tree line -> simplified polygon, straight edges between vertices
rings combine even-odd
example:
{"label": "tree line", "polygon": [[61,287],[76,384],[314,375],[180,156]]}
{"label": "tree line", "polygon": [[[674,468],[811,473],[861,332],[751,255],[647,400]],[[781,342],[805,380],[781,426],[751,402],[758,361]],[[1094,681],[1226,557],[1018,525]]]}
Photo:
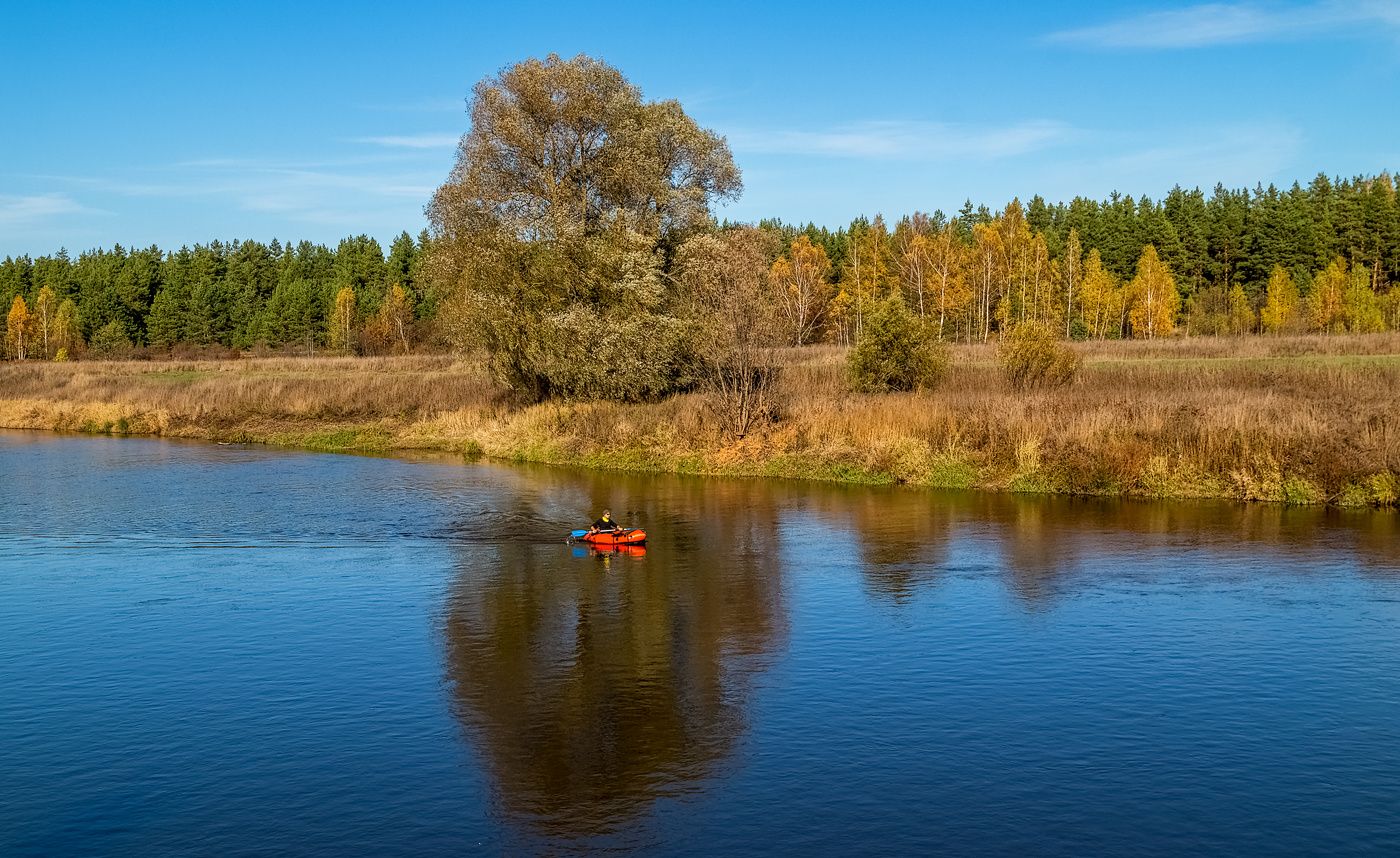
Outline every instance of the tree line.
{"label": "tree line", "polygon": [[334,249],[309,242],[215,241],[167,252],[157,247],[93,249],[74,259],[63,249],[53,256],[6,258],[0,266],[0,306],[7,308],[5,352],[11,359],[127,356],[135,349],[243,350],[264,348],[298,354],[333,353],[379,354],[410,351],[432,337],[438,295],[421,276],[427,233],[415,239],[405,231],[384,252],[377,240],[363,235],[342,240]]}
{"label": "tree line", "polygon": [[6,259],[0,266],[0,308],[8,307],[4,355],[15,359],[123,356],[135,350],[280,350],[291,353],[383,354],[435,347],[482,348],[498,380],[533,397],[647,398],[703,384],[745,400],[738,411],[763,410],[765,349],[824,341],[860,346],[875,321],[882,340],[1001,342],[1026,323],[1064,340],[1295,331],[1358,332],[1400,329],[1400,212],[1391,173],[1332,180],[1320,174],[1305,187],[1202,191],[1175,188],[1160,201],[1118,195],[1051,205],[1038,196],[994,210],[968,202],[955,214],[914,212],[893,222],[863,217],[840,229],[766,221],[751,225],[715,222],[710,205],[739,197],[743,182],[724,138],[697,125],[675,101],[649,102],[616,68],[583,55],[567,60],[552,56],[520,62],[477,84],[471,100],[472,123],[452,172],[426,207],[431,230],[398,237],[387,250],[363,234],[337,245],[218,242],[167,252],[154,247]]}
{"label": "tree line", "polygon": [[825,337],[852,344],[860,339],[865,315],[883,298],[899,294],[913,313],[936,322],[940,338],[984,342],[1026,321],[1039,322],[1072,339],[1166,336],[1183,326],[1186,335],[1317,330],[1331,332],[1400,329],[1400,211],[1391,174],[1333,181],[1321,174],[1307,186],[1232,191],[1218,185],[1211,197],[1176,187],[1160,202],[1114,195],[1100,203],[1083,197],[1052,206],[1036,195],[1025,207],[1016,199],[997,212],[967,203],[954,215],[915,213],[889,226],[881,216],[858,219],[840,230],[763,221],[759,226],[782,235],[780,254],[771,271],[795,345]]}
{"label": "tree line", "polygon": [[[791,344],[858,341],[867,313],[882,299],[898,293],[917,316],[934,319],[944,340],[984,341],[1027,319],[1047,324],[1073,339],[1164,336],[1181,327],[1188,335],[1296,331],[1370,331],[1400,328],[1400,214],[1393,177],[1383,174],[1334,180],[1320,174],[1306,187],[1228,190],[1218,185],[1211,196],[1175,187],[1161,202],[1122,196],[1049,205],[1037,195],[1024,207],[1016,199],[996,213],[968,202],[956,215],[913,213],[888,226],[882,217],[859,218],[839,230],[764,220],[756,228],[771,236],[768,269]],[[138,346],[168,349],[183,344],[247,350],[259,345],[301,354],[406,352],[433,342],[441,289],[433,289],[421,272],[429,236],[425,230],[416,240],[403,232],[385,254],[376,240],[363,236],[344,239],[334,250],[321,244],[236,241],[163,252],[159,248],[91,250],[72,260],[64,250],[52,256],[7,258],[0,265],[0,307],[8,307],[6,357],[105,356]],[[727,222],[708,226],[717,235],[741,226]]]}

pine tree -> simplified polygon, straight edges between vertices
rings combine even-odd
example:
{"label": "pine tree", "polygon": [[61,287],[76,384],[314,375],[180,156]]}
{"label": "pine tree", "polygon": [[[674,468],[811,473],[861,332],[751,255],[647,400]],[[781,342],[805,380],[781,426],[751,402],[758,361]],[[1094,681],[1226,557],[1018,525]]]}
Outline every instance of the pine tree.
{"label": "pine tree", "polygon": [[1187,193],[1178,184],[1163,201],[1163,211],[1166,218],[1173,226],[1180,244],[1180,261],[1174,263],[1173,269],[1181,278],[1189,293],[1193,294],[1201,289],[1204,284],[1210,263],[1207,238],[1207,214],[1204,196],[1199,187]]}

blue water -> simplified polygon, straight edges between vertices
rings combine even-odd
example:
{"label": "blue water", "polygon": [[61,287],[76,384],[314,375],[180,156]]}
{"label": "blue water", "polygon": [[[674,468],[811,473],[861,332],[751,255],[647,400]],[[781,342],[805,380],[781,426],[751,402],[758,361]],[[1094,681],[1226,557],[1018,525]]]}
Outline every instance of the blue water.
{"label": "blue water", "polygon": [[[1400,515],[1217,503],[1140,503],[597,474],[561,470],[321,455],[164,441],[0,433],[0,855],[935,854],[980,855],[1400,855]],[[605,507],[651,535],[644,556],[590,552],[562,539]]]}

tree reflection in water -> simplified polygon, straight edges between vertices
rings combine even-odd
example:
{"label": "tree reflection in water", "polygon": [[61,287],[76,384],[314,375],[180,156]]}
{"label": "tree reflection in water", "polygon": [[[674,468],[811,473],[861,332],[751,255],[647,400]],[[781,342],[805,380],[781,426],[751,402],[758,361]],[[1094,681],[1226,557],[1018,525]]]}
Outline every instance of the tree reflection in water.
{"label": "tree reflection in water", "polygon": [[[1048,611],[1079,590],[1170,582],[1178,573],[1171,556],[1204,549],[1214,565],[1193,565],[1201,576],[1288,574],[1299,558],[1357,563],[1367,575],[1400,575],[1396,513],[1353,513],[1226,502],[1157,502],[895,489],[871,490],[770,482],[585,474],[512,468],[518,483],[508,504],[510,532],[491,544],[495,521],[462,525],[458,573],[448,598],[445,617],[446,668],[457,716],[468,730],[494,788],[498,811],[512,831],[527,841],[543,838],[548,852],[580,845],[648,845],[646,819],[658,801],[700,791],[722,772],[744,730],[757,676],[787,643],[786,586],[819,571],[829,581],[854,573],[871,601],[900,607],[926,595],[948,576],[987,576],[999,581],[1026,611]],[[606,507],[650,532],[643,556],[574,551],[558,539],[582,519]]]}
{"label": "tree reflection in water", "polygon": [[555,847],[617,837],[629,842],[645,835],[639,822],[657,799],[692,792],[721,766],[742,733],[754,679],[785,639],[777,512],[770,489],[759,483],[633,480],[643,491],[635,499],[617,495],[619,479],[577,478],[590,482],[589,507],[621,509],[649,525],[649,539],[644,556],[583,551],[579,558],[569,546],[524,541],[464,546],[445,616],[446,668],[458,717],[467,728],[493,783],[499,812],[519,837],[547,839]]}

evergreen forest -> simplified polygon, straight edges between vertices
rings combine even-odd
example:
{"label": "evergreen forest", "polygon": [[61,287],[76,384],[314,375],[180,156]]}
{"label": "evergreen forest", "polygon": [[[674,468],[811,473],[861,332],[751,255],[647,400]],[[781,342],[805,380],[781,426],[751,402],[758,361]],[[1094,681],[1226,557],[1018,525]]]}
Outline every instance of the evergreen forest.
{"label": "evergreen forest", "polygon": [[[915,213],[895,221],[861,218],[840,229],[762,220],[756,227],[771,235],[766,281],[790,342],[858,342],[865,314],[896,294],[945,339],[977,342],[998,338],[1025,320],[1041,322],[1070,339],[1214,335],[1297,331],[1358,332],[1400,329],[1400,216],[1393,177],[1385,173],[1337,180],[1320,174],[1305,186],[1203,191],[1174,188],[1161,201],[1120,195],[1050,204],[1038,196],[994,210],[967,202],[957,213]],[[405,231],[386,249],[367,235],[344,239],[334,248],[308,242],[218,241],[177,250],[123,248],[6,259],[0,265],[0,308],[8,309],[4,356],[13,359],[148,356],[183,353],[386,354],[446,348],[437,319],[444,293],[425,272],[431,238],[426,230],[415,239]],[[741,225],[711,222],[693,228],[721,234]]]}

